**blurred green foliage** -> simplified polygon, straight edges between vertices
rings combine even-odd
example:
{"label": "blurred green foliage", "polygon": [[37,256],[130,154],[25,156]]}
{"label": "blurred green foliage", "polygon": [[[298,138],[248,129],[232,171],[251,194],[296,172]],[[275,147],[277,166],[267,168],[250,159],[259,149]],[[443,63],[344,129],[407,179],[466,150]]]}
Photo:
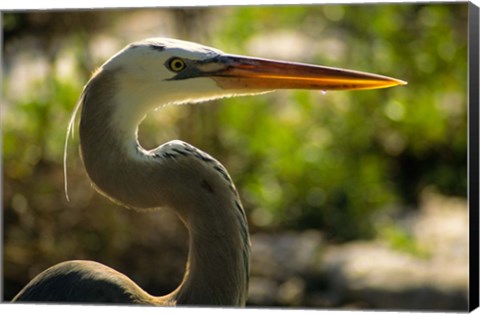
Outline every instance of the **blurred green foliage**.
{"label": "blurred green foliage", "polygon": [[386,225],[382,226],[379,231],[382,238],[386,240],[389,245],[395,249],[401,251],[406,252],[415,256],[420,257],[425,259],[431,256],[431,252],[417,243],[412,235],[408,231],[398,227],[391,223]]}
{"label": "blurred green foliage", "polygon": [[[463,22],[467,13],[465,5],[404,5],[346,6],[328,5],[321,6],[283,7],[274,9],[267,7],[248,7],[237,10],[220,31],[221,42],[239,49],[253,36],[273,36],[281,29],[301,30],[298,36],[307,36],[311,41],[310,60],[300,60],[353,68],[392,76],[408,81],[409,85],[386,90],[323,95],[301,92],[251,99],[247,106],[242,99],[232,99],[221,110],[222,133],[233,150],[238,146],[244,150],[236,153],[245,155],[239,160],[249,160],[246,167],[239,171],[241,186],[254,206],[260,217],[270,224],[297,228],[320,227],[337,239],[348,239],[372,235],[371,214],[395,203],[416,205],[418,195],[425,186],[434,185],[445,194],[466,195],[467,153],[467,112],[466,108],[467,74],[466,26]],[[345,45],[342,58],[315,45],[315,41],[336,42],[337,46]]]}
{"label": "blurred green foliage", "polygon": [[[268,6],[161,10],[4,13],[4,73],[2,109],[5,251],[8,297],[18,290],[19,283],[28,281],[21,270],[48,255],[29,272],[34,273],[53,261],[83,256],[118,264],[117,269],[130,268],[125,263],[141,263],[127,258],[129,247],[141,261],[150,259],[141,243],[145,240],[165,246],[169,240],[151,239],[143,225],[152,219],[148,217],[130,218],[131,212],[121,211],[93,193],[85,178],[74,143],[70,145],[69,180],[74,205],[66,203],[63,193],[63,148],[66,128],[73,108],[91,72],[117,50],[130,41],[152,36],[172,36],[200,42],[233,53],[240,53],[341,67],[382,74],[408,81],[409,85],[382,90],[351,92],[327,92],[283,91],[260,96],[227,99],[206,105],[169,108],[150,115],[140,129],[141,142],[149,149],[166,140],[180,138],[212,154],[229,169],[248,211],[252,231],[319,228],[331,239],[341,241],[374,236],[376,232],[416,252],[417,248],[399,231],[373,228],[375,217],[416,206],[418,196],[425,187],[433,186],[445,195],[467,195],[467,3],[453,4],[419,4]],[[71,245],[75,231],[80,234],[77,240],[86,246],[81,249]]]}

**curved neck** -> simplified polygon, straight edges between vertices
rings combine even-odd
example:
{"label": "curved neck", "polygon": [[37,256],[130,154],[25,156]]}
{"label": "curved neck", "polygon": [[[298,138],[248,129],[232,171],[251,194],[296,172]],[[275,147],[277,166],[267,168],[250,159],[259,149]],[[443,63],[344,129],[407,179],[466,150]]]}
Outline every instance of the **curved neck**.
{"label": "curved neck", "polygon": [[189,254],[186,271],[182,284],[172,293],[158,300],[171,304],[214,305],[245,305],[248,282],[250,247],[246,217],[234,186],[222,165],[208,155],[185,143],[178,141],[169,142],[152,151],[145,151],[138,143],[136,133],[137,126],[144,113],[131,115],[133,121],[119,127],[110,122],[118,120],[115,116],[119,110],[126,110],[126,106],[134,104],[119,103],[115,98],[116,83],[111,73],[100,72],[91,81],[85,90],[82,100],[82,108],[79,128],[82,158],[89,177],[100,192],[116,202],[128,207],[139,209],[154,209],[162,207],[169,207],[175,211],[188,228],[190,238]]}

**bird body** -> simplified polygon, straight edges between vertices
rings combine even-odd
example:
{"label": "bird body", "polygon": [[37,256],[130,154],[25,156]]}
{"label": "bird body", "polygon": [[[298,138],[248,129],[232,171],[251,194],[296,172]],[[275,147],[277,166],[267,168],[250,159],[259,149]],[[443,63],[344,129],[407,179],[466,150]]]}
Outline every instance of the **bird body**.
{"label": "bird body", "polygon": [[45,302],[84,303],[108,303],[117,304],[126,303],[149,304],[155,303],[156,300],[145,292],[126,276],[100,263],[89,261],[80,261],[74,260],[61,263],[49,268],[34,278],[22,291],[15,301]]}
{"label": "bird body", "polygon": [[328,90],[380,88],[404,84],[404,82],[383,76],[347,70],[225,54],[219,50],[192,43],[170,39],[154,38],[131,44],[107,61],[93,76],[85,87],[69,127],[68,138],[77,111],[81,110],[79,128],[81,155],[87,173],[97,191],[125,207],[142,210],[155,210],[168,207],[176,212],[189,231],[189,251],[185,275],[179,287],[164,297],[154,297],[144,291],[126,276],[104,265],[89,261],[69,261],[53,266],[37,276],[15,297],[14,301],[130,303],[165,305],[225,305],[242,306],[246,304],[249,275],[250,243],[246,215],[234,185],[226,169],[214,158],[189,144],[178,140],[171,141],[151,150],[144,149],[137,140],[137,128],[147,113],[162,105],[193,103],[225,97],[262,93],[278,89],[294,88]]}

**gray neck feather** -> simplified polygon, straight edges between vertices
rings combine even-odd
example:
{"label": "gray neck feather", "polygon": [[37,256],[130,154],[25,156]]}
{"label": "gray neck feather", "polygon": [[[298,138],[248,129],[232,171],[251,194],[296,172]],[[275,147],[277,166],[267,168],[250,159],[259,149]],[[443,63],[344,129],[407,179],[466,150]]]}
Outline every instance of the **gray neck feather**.
{"label": "gray neck feather", "polygon": [[97,189],[112,200],[129,208],[142,209],[155,209],[167,206],[175,211],[188,228],[190,236],[190,243],[187,269],[182,284],[170,295],[160,298],[167,303],[205,305],[245,305],[248,282],[250,247],[246,217],[233,184],[223,166],[208,155],[185,143],[178,141],[169,142],[152,151],[145,151],[139,144],[136,137],[136,129],[127,133],[109,124],[118,105],[115,100],[116,83],[115,72],[100,71],[89,83],[85,89],[81,102],[81,116],[79,129],[82,159],[88,174]]}

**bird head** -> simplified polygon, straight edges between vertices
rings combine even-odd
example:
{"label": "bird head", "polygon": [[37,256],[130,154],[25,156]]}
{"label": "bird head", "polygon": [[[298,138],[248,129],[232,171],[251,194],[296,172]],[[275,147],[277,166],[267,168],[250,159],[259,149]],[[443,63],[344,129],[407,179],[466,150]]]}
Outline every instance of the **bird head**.
{"label": "bird head", "polygon": [[328,67],[226,54],[219,50],[190,42],[161,38],[152,38],[131,44],[107,61],[101,69],[105,71],[117,71],[116,79],[120,98],[134,97],[133,102],[138,104],[145,100],[149,107],[172,103],[196,102],[223,97],[260,93],[280,89],[352,90],[383,88],[407,83],[402,81],[384,76],[361,72]]}

